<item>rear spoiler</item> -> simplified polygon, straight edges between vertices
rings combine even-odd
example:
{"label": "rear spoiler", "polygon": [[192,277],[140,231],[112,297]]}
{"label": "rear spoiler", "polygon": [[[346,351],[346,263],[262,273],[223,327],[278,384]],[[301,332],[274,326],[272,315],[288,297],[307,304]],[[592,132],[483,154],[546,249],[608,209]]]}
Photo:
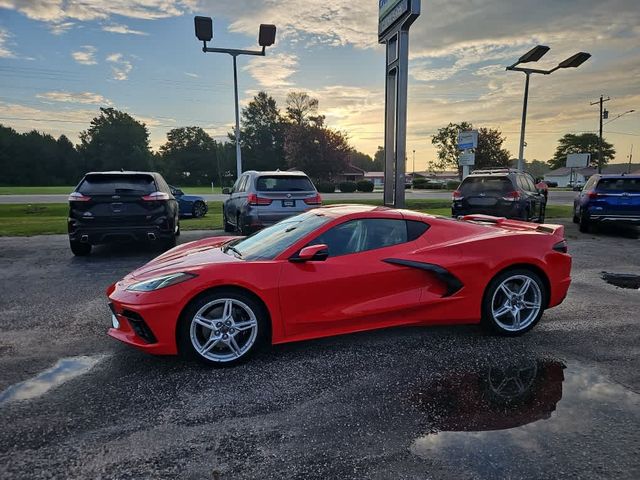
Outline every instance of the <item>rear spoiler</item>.
{"label": "rear spoiler", "polygon": [[550,234],[558,237],[564,239],[564,225],[548,224],[536,224],[524,221],[508,219],[503,217],[497,217],[480,214],[463,215],[460,219],[464,221],[468,221],[494,225],[497,227],[508,229],[528,231],[533,231]]}

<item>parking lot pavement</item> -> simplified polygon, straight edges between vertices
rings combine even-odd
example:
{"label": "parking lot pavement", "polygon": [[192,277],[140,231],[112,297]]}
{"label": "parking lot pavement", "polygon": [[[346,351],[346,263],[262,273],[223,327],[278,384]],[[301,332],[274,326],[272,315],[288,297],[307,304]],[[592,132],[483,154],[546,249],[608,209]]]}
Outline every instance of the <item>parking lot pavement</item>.
{"label": "parking lot pavement", "polygon": [[[151,357],[118,343],[104,334],[110,323],[104,291],[109,284],[157,254],[140,247],[97,248],[89,258],[73,258],[64,235],[0,239],[0,329],[0,479],[71,478],[301,479],[546,478],[637,478],[640,467],[640,395],[640,291],[615,287],[601,280],[601,271],[640,274],[638,230],[625,230],[583,235],[570,223],[566,232],[574,259],[573,282],[567,301],[546,313],[540,325],[523,337],[509,339],[486,336],[476,326],[456,327],[399,328],[273,347],[236,368],[212,369],[171,357]],[[211,232],[184,232],[181,241],[197,239]]]}
{"label": "parking lot pavement", "polygon": [[[49,194],[47,195],[0,195],[0,204],[48,203],[66,203],[68,195]],[[361,200],[382,200],[382,191],[367,193],[343,193],[323,194],[323,198],[327,200],[354,201]],[[406,199],[451,199],[451,191],[410,190],[406,190]],[[557,190],[559,191],[550,191],[548,200],[550,205],[572,205],[577,192]],[[227,199],[229,195],[219,194],[203,194],[202,197],[209,201],[223,201]]]}

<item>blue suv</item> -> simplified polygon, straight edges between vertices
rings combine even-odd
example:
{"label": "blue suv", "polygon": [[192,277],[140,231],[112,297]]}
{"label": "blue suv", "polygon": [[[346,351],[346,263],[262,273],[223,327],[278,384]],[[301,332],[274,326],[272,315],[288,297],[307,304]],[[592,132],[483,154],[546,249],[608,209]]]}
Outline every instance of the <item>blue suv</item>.
{"label": "blue suv", "polygon": [[590,231],[591,227],[599,223],[619,223],[640,225],[640,175],[604,175],[596,174],[589,179],[579,195],[574,201],[573,221],[579,224],[580,231],[585,233]]}

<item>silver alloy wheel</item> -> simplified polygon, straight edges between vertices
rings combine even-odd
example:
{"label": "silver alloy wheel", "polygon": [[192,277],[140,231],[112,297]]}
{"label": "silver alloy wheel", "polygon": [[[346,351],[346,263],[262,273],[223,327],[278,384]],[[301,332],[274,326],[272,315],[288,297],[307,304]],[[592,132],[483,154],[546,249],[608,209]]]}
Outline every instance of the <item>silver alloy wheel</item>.
{"label": "silver alloy wheel", "polygon": [[489,387],[494,394],[504,400],[513,401],[527,393],[533,385],[538,374],[537,362],[533,361],[528,364],[503,367],[498,367],[494,366],[489,369],[488,379]]}
{"label": "silver alloy wheel", "polygon": [[523,330],[530,326],[536,319],[542,307],[542,294],[539,285],[530,276],[520,274],[509,277],[502,282],[494,292],[491,302],[491,313],[496,324],[505,331],[516,332]]}
{"label": "silver alloy wheel", "polygon": [[193,211],[193,216],[197,218],[199,218],[205,215],[205,208],[203,203],[201,202],[197,202],[194,204]]}
{"label": "silver alloy wheel", "polygon": [[234,298],[221,298],[210,302],[200,308],[191,320],[190,331],[191,342],[196,352],[208,360],[220,363],[236,360],[249,351],[256,341],[258,330],[258,321],[252,309],[246,303]]}

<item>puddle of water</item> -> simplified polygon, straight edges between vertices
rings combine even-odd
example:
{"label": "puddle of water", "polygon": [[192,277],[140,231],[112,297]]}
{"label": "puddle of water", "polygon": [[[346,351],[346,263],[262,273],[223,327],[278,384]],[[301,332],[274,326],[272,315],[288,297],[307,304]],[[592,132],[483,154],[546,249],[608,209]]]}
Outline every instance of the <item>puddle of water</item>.
{"label": "puddle of water", "polygon": [[607,272],[602,272],[601,276],[604,281],[608,283],[621,288],[632,289],[640,290],[640,275],[611,273]]}
{"label": "puddle of water", "polygon": [[[541,478],[553,471],[578,468],[579,463],[568,462],[562,451],[569,445],[585,454],[591,449],[614,456],[621,445],[637,443],[637,428],[640,423],[640,395],[582,366],[550,360],[531,360],[517,365],[496,367],[473,373],[464,373],[440,379],[414,398],[414,406],[428,415],[432,431],[417,438],[410,444],[410,451],[419,457],[448,464],[461,465],[466,472],[484,477],[518,477],[523,474],[530,478]],[[555,460],[561,458],[564,463],[557,470]],[[537,461],[531,462],[533,456]]]}
{"label": "puddle of water", "polygon": [[0,405],[11,402],[32,399],[40,396],[67,381],[84,374],[90,370],[98,363],[106,357],[101,355],[99,356],[81,356],[61,359],[52,367],[40,373],[32,378],[16,384],[9,387],[0,393]]}

